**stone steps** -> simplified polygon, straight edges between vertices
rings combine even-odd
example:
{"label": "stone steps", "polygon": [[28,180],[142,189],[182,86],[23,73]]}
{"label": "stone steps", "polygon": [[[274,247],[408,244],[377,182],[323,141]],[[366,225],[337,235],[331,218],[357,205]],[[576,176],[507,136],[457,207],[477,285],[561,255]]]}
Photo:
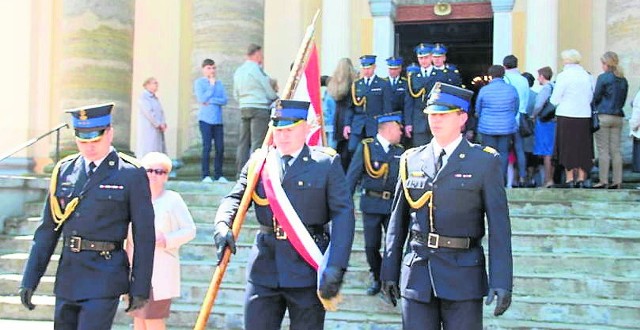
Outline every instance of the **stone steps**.
{"label": "stone steps", "polygon": [[[545,298],[515,296],[511,307],[500,319],[491,316],[494,306],[484,306],[485,328],[490,328],[491,324],[498,324],[502,328],[514,328],[503,325],[514,319],[516,327],[521,321],[527,321],[531,324],[563,323],[573,326],[554,329],[579,329],[575,326],[587,321],[591,329],[637,329],[637,322],[640,311],[639,301],[604,299],[565,299],[557,298],[550,301]],[[400,312],[398,307],[394,308],[384,302],[378,297],[368,297],[358,298],[350,292],[345,292],[339,311],[327,313],[326,328],[337,327],[342,330],[345,326],[366,324],[377,325],[374,329],[397,329],[400,325]],[[243,286],[231,290],[221,292],[218,297],[218,304],[215,305],[208,324],[215,329],[241,329]],[[49,320],[53,312],[54,296],[35,295],[33,301],[38,307],[33,311],[28,311],[20,305],[19,297],[0,297],[0,302],[4,307],[0,312],[0,319],[15,318],[37,320]],[[167,323],[169,327],[178,326],[182,327],[194,324],[200,309],[200,303],[174,303]],[[125,304],[121,304],[115,322],[117,324],[128,324],[131,319],[122,312]],[[349,311],[350,304],[360,304],[358,311]],[[361,310],[363,302],[367,306],[366,312]],[[222,299],[225,297],[234,297],[233,300]]]}
{"label": "stone steps", "polygon": [[[560,254],[571,253],[587,253],[625,256],[634,254],[640,244],[640,236],[634,232],[622,234],[594,234],[572,233],[540,232],[525,232],[513,231],[512,236],[512,248],[514,253],[543,252]],[[193,258],[199,260],[212,258],[215,248],[213,242],[213,225],[204,225],[198,224],[199,228],[196,239],[181,247],[181,255],[185,258]],[[0,235],[0,251],[29,251],[34,235]],[[240,234],[238,243],[244,246],[249,246],[253,243],[255,235],[259,231],[259,227],[254,223],[247,223]],[[354,253],[351,260],[360,258],[359,252],[363,251],[364,239],[362,228],[357,228],[354,238]],[[60,242],[55,250],[59,253],[62,245]],[[485,250],[488,245],[485,238]],[[246,252],[241,249],[240,253]]]}
{"label": "stone steps", "polygon": [[[564,215],[542,215],[511,212],[512,232],[545,233],[566,233],[592,235],[611,234],[623,234],[640,236],[640,230],[637,218],[614,218],[608,217],[574,216],[568,218]],[[7,235],[32,235],[42,219],[39,215],[26,218],[10,218],[5,220],[5,227],[3,233]],[[194,218],[198,229],[198,235],[208,235],[213,232],[213,216],[215,208],[202,209],[203,216]],[[240,235],[245,236],[246,228],[256,227],[257,223],[253,212],[249,212]],[[356,222],[356,229],[362,229],[362,222],[358,216]],[[191,207],[195,212],[199,208]]]}
{"label": "stone steps", "polygon": [[[597,277],[571,273],[559,273],[548,274],[518,273],[514,274],[514,296],[525,297],[540,297],[580,299],[584,297],[590,297],[600,299],[616,298],[626,300],[640,300],[640,278],[608,277]],[[176,302],[186,303],[203,300],[213,272],[203,274],[196,278],[186,276],[183,270],[182,295]],[[354,268],[347,273],[343,287],[361,295],[368,285],[368,276],[366,268]],[[244,264],[232,263],[229,267],[223,283],[223,289],[238,286],[244,288],[246,281]],[[0,296],[4,296],[16,294],[22,277],[20,272],[0,275]],[[37,290],[40,295],[53,295],[54,276],[44,276]]]}
{"label": "stone steps", "polygon": [[[514,272],[514,301],[511,308],[500,319],[491,316],[494,306],[485,307],[484,329],[637,329],[640,318],[640,259],[637,252],[640,245],[640,221],[637,216],[640,206],[640,190],[538,189],[509,189],[508,194],[513,234]],[[213,219],[220,199],[234,184],[169,181],[168,188],[179,191],[188,204],[198,228],[197,238],[182,248],[182,296],[175,300],[168,323],[171,330],[192,328],[215,267],[215,248],[212,243]],[[4,319],[36,319],[50,321],[53,314],[53,275],[57,266],[56,254],[37,292],[36,303],[43,302],[33,313],[19,307],[19,300],[15,295],[32,235],[39,222],[42,202],[25,203],[25,214],[33,217],[7,219],[0,240],[0,327]],[[368,282],[368,267],[364,259],[361,214],[357,212],[356,233],[349,271],[346,276],[344,286],[345,301],[340,312],[327,314],[326,328],[383,330],[400,328],[400,309],[393,309],[379,298],[363,295]],[[258,229],[254,214],[250,210],[240,236],[238,251],[230,263],[209,324],[210,329],[242,329],[242,321],[246,263],[254,236]],[[126,329],[132,320],[119,310],[114,329]],[[283,328],[288,328],[286,319]],[[357,195],[355,205],[359,204]]]}

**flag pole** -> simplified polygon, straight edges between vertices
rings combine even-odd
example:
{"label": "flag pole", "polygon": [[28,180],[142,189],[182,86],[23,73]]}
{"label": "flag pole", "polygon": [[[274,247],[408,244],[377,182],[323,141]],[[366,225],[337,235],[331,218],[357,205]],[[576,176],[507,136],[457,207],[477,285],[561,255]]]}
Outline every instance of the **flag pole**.
{"label": "flag pole", "polygon": [[[220,263],[216,268],[206,294],[194,328],[194,330],[204,330],[207,323],[230,259],[231,252],[226,248],[221,259]],[[295,91],[300,75],[300,69],[304,67],[304,62],[315,31],[315,24],[320,13],[319,9],[315,14],[311,24],[307,27],[305,35],[299,48],[292,69],[290,73],[281,97],[283,99],[290,99]],[[245,219],[247,211],[251,201],[251,196],[257,184],[259,175],[251,175],[245,190],[233,222],[232,230],[235,240],[237,241],[241,227]],[[262,146],[267,147],[271,144],[272,128],[270,127],[267,132]]]}

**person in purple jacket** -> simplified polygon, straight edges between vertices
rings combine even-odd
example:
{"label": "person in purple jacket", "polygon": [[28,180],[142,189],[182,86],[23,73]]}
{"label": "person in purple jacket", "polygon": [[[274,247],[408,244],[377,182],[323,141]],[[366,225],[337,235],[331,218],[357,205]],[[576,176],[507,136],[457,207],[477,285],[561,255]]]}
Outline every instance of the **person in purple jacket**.
{"label": "person in purple jacket", "polygon": [[[203,76],[194,81],[194,91],[199,107],[198,117],[203,146],[201,163],[202,181],[208,183],[215,182],[225,183],[229,181],[222,176],[222,171],[224,148],[224,137],[222,111],[222,106],[227,105],[227,98],[223,84],[216,77],[216,67],[215,62],[211,59],[205,59],[202,64],[202,70]],[[212,139],[215,144],[214,175],[213,180],[210,175],[210,156],[212,145]]]}

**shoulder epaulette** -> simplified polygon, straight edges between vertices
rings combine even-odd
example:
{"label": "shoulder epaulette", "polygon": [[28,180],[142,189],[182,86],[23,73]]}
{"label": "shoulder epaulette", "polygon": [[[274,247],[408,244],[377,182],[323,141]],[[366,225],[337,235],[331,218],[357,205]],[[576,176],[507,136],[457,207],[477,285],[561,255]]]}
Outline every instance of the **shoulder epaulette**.
{"label": "shoulder epaulette", "polygon": [[402,77],[399,79],[406,81],[407,81],[407,78],[406,77]]}
{"label": "shoulder epaulette", "polygon": [[390,79],[387,77],[381,77],[382,80],[387,81]]}
{"label": "shoulder epaulette", "polygon": [[404,146],[401,144],[394,144],[395,147],[400,147],[398,148],[404,149]]}
{"label": "shoulder epaulette", "polygon": [[412,154],[418,151],[422,146],[418,146],[420,147],[415,147],[407,149],[403,154],[404,157],[407,157]]}
{"label": "shoulder epaulette", "polygon": [[61,164],[74,160],[81,155],[79,154],[81,153],[76,153],[67,156],[60,160],[59,161],[58,163]]}
{"label": "shoulder epaulette", "polygon": [[139,160],[133,157],[121,152],[118,152],[118,156],[124,161],[138,168],[142,167],[142,165],[139,161]]}
{"label": "shoulder epaulette", "polygon": [[489,146],[485,146],[482,150],[485,152],[495,155],[498,154],[496,150],[493,148]]}
{"label": "shoulder epaulette", "polygon": [[374,141],[374,138],[366,138],[362,140],[361,141],[362,144],[366,144],[370,143]]}
{"label": "shoulder epaulette", "polygon": [[317,146],[319,147],[315,148],[317,150],[326,154],[330,156],[334,156],[337,155],[337,151],[334,149],[330,147]]}

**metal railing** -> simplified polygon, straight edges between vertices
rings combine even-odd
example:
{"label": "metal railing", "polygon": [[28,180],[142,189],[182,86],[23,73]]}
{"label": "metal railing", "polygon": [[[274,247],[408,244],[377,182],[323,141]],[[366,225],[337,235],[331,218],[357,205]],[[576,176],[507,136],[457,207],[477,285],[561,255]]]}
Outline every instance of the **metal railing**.
{"label": "metal railing", "polygon": [[55,162],[57,163],[59,160],[60,138],[60,130],[63,128],[67,128],[69,127],[67,123],[62,123],[47,132],[35,138],[31,139],[20,145],[14,149],[7,152],[1,155],[0,156],[0,162],[1,162],[10,157],[16,153],[32,145],[38,141],[42,139],[55,132],[56,134]]}

